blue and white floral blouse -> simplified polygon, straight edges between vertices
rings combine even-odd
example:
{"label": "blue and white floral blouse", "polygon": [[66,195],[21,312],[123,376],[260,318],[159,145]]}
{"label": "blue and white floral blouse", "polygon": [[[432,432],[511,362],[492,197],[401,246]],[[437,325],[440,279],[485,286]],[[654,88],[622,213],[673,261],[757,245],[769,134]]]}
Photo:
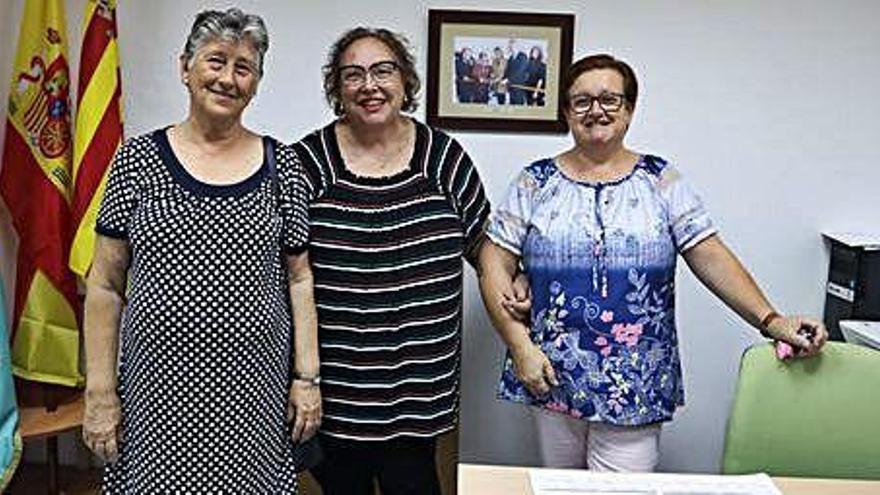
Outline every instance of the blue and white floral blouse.
{"label": "blue and white floral blouse", "polygon": [[505,201],[492,216],[487,235],[496,243],[520,257],[532,287],[532,314],[531,339],[549,356],[561,384],[545,397],[534,397],[517,378],[510,355],[506,357],[499,390],[499,397],[566,413],[574,417],[620,425],[642,425],[671,419],[675,408],[685,402],[674,315],[674,280],[677,254],[685,251],[717,231],[699,197],[691,190],[676,170],[661,158],[644,154],[630,174],[614,182],[592,183],[575,181],[565,176],[552,158],[530,164],[512,183]]}

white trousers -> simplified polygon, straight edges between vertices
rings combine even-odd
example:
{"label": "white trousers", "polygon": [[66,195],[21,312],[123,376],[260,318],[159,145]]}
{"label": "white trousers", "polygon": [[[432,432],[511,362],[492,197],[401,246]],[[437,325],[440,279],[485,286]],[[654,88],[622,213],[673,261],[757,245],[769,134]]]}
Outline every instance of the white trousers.
{"label": "white trousers", "polygon": [[643,426],[619,426],[581,420],[562,414],[535,407],[529,407],[539,434],[538,442],[544,467],[561,468],[586,468],[597,471],[626,472],[651,472],[655,470],[659,457],[659,443],[661,424],[657,423]]}

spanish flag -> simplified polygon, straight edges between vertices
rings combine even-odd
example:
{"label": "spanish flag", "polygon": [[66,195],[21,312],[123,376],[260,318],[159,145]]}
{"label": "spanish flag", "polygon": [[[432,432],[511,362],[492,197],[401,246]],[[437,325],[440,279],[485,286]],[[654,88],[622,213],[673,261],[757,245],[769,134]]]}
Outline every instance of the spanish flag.
{"label": "spanish flag", "polygon": [[69,73],[67,57],[66,23],[62,0],[25,1],[11,86],[0,177],[0,193],[11,215],[19,240],[14,304],[11,321],[13,372],[24,379],[69,386],[81,385],[83,379],[79,369],[79,333],[81,314],[75,277],[68,267],[68,255],[72,236],[69,200],[72,145],[70,128]]}
{"label": "spanish flag", "polygon": [[73,224],[76,228],[69,259],[70,268],[84,278],[91,264],[95,241],[95,222],[106,182],[108,169],[114,154],[123,139],[123,122],[121,100],[121,83],[117,41],[116,0],[91,0],[87,2],[84,19],[83,40],[79,70],[78,97],[74,143],[72,216]]}

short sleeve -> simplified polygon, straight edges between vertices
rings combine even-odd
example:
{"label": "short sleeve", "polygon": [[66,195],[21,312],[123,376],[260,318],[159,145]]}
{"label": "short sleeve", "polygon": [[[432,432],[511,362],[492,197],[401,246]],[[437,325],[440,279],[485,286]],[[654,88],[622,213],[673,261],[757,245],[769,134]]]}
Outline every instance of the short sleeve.
{"label": "short sleeve", "polygon": [[661,195],[666,202],[669,227],[678,251],[682,253],[717,232],[716,228],[701,198],[689,185],[675,168],[667,166],[661,173],[659,185]]}
{"label": "short sleeve", "polygon": [[455,203],[465,237],[465,257],[472,262],[476,259],[476,251],[484,238],[486,223],[491,209],[479,174],[470,157],[458,143],[453,140],[450,147],[449,162],[443,168],[449,173],[441,173],[441,177],[445,177],[445,187]]}
{"label": "short sleeve", "polygon": [[500,246],[518,256],[522,256],[522,248],[531,219],[534,197],[539,188],[538,180],[527,170],[523,170],[509,186],[505,200],[499,206],[492,215],[489,224],[487,234],[490,239]]}
{"label": "short sleeve", "polygon": [[331,133],[333,124],[330,124],[327,128],[313,131],[302,139],[290,145],[299,162],[302,169],[302,177],[305,189],[307,203],[312,204],[328,190],[333,179],[333,174],[325,153],[324,154],[323,136],[325,129],[329,128]]}
{"label": "short sleeve", "polygon": [[138,203],[139,195],[138,179],[137,171],[141,157],[146,151],[139,148],[146,145],[142,136],[126,142],[117,150],[112,164],[97,218],[95,230],[100,235],[118,239],[128,239],[130,219]]}
{"label": "short sleeve", "polygon": [[308,195],[306,189],[303,167],[298,156],[291,146],[284,145],[279,143],[276,147],[276,158],[280,191],[280,212],[282,219],[282,241],[285,254],[298,254],[306,250],[309,236]]}

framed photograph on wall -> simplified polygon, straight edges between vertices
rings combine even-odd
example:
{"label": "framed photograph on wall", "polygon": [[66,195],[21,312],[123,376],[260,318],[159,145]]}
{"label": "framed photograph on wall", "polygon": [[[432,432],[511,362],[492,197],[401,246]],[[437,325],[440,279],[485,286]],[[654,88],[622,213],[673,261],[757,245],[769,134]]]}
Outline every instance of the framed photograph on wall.
{"label": "framed photograph on wall", "polygon": [[430,125],[450,129],[565,133],[567,129],[559,98],[562,71],[571,63],[573,46],[574,14],[564,14],[445,10],[429,10],[429,28],[427,82],[427,120]]}

